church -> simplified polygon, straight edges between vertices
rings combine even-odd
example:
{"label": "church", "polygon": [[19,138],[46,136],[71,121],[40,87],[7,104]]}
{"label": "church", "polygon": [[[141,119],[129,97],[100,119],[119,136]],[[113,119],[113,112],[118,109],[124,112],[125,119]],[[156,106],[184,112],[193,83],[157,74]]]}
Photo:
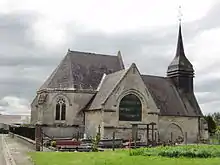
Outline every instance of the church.
{"label": "church", "polygon": [[179,24],[176,53],[167,70],[167,75],[163,77],[141,74],[136,64],[132,63],[129,68],[124,67],[123,59],[120,51],[115,55],[108,55],[68,50],[66,55],[57,67],[39,89],[34,99],[31,104],[31,123],[34,124],[38,123],[42,124],[43,130],[47,135],[55,137],[72,137],[75,133],[79,132],[84,134],[88,137],[94,137],[99,130],[101,134],[101,138],[111,138],[114,131],[116,138],[130,139],[132,130],[132,124],[138,124],[138,137],[144,141],[146,138],[146,125],[150,123],[155,123],[154,129],[161,141],[168,141],[172,133],[173,139],[181,137],[185,140],[185,134],[187,134],[187,142],[192,143],[198,142],[198,138],[208,139],[207,129],[207,125],[203,118],[203,115],[194,93],[194,85],[193,81],[194,75],[194,71],[193,66],[187,58],[184,51],[183,39],[181,29],[181,24]]}

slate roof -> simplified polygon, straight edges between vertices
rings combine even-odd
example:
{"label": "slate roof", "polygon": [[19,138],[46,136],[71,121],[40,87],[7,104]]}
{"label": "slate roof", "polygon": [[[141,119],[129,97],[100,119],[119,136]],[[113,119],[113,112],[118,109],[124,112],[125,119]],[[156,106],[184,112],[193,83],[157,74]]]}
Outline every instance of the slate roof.
{"label": "slate roof", "polygon": [[202,116],[202,113],[196,99],[194,94],[192,93],[185,94],[178,90],[176,88],[168,78],[148,75],[142,75],[142,78],[146,86],[150,92],[157,106],[160,110],[160,115],[171,116]]}
{"label": "slate roof", "polygon": [[103,104],[107,98],[111,93],[117,85],[119,82],[124,76],[127,73],[128,69],[124,69],[122,70],[105,76],[105,77],[103,81],[99,90],[91,103],[91,105],[89,105],[89,110],[96,109],[101,109],[102,102]]}
{"label": "slate roof", "polygon": [[121,57],[117,56],[109,55],[97,54],[85,52],[72,51],[68,50],[67,54],[56,69],[55,69],[51,75],[46,81],[40,88],[40,90],[50,88],[66,88],[85,89],[89,89],[96,90],[104,73],[108,74],[124,69],[123,62],[121,61]]}

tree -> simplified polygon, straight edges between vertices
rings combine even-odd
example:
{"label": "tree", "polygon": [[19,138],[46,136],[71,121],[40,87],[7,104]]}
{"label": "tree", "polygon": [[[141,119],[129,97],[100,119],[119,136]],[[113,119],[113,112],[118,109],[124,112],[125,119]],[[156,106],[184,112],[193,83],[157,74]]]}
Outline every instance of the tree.
{"label": "tree", "polygon": [[220,126],[217,126],[216,131],[217,134],[220,134]]}
{"label": "tree", "polygon": [[207,122],[208,126],[208,132],[211,133],[215,133],[216,131],[217,126],[215,121],[213,117],[211,116],[213,115],[208,114],[210,115],[204,116],[204,117]]}
{"label": "tree", "polygon": [[218,126],[220,126],[220,112],[214,112],[212,115],[213,118]]}
{"label": "tree", "polygon": [[92,151],[94,152],[98,152],[98,145],[100,141],[100,133],[98,132],[95,137],[92,141]]}

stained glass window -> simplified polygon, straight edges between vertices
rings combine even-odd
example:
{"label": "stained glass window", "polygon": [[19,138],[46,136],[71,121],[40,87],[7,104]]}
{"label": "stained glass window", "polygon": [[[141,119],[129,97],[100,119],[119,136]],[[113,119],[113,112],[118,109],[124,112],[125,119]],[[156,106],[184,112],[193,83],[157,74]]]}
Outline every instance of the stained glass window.
{"label": "stained glass window", "polygon": [[137,96],[133,94],[128,94],[130,95],[126,95],[121,101],[119,105],[119,120],[122,121],[141,121],[142,119],[142,105],[140,100]]}

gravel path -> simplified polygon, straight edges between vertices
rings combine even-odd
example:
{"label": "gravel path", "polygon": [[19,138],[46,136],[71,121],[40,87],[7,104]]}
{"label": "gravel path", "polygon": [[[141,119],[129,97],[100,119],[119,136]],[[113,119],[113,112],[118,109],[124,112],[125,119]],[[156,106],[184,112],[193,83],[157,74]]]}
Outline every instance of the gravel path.
{"label": "gravel path", "polygon": [[[34,164],[30,161],[30,157],[28,156],[28,152],[32,151],[34,150],[30,149],[25,145],[21,143],[16,141],[16,140],[11,138],[6,135],[5,134],[5,139],[6,143],[8,146],[8,148],[12,156],[13,157],[16,164],[17,165],[30,165]],[[0,165],[2,165],[1,163]]]}
{"label": "gravel path", "polygon": [[6,162],[5,157],[3,151],[4,151],[4,147],[2,138],[4,138],[1,136],[5,136],[1,134],[0,137],[0,165],[7,165]]}

